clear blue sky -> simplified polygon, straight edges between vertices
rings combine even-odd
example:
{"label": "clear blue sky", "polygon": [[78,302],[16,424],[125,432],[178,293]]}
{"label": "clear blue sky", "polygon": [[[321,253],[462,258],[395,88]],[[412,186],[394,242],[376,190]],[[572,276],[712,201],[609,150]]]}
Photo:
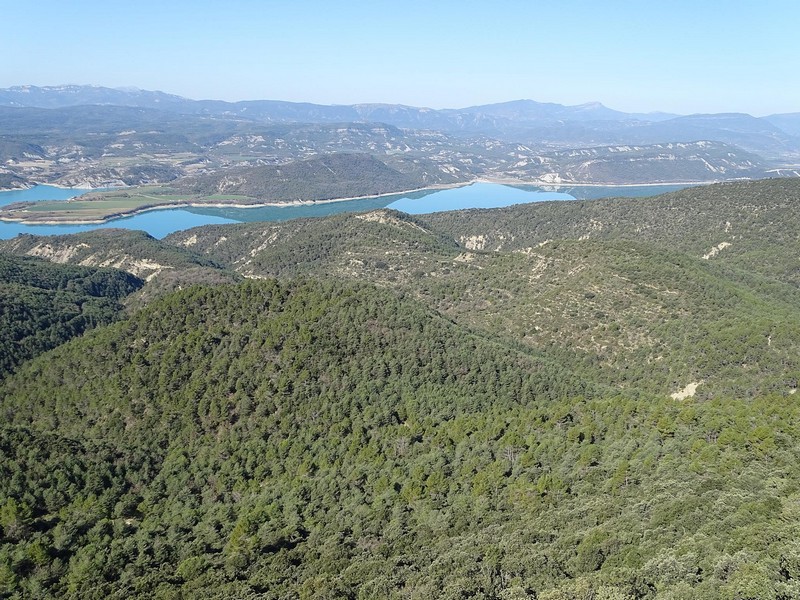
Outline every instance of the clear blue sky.
{"label": "clear blue sky", "polygon": [[0,0],[2,25],[0,87],[25,84],[52,85],[70,83],[154,89],[198,99],[274,99],[334,104],[385,102],[437,108],[458,107],[524,98],[569,104],[597,101],[625,111],[712,112],[748,112],[757,116],[780,112],[800,112],[800,80],[795,72],[800,64],[800,2],[796,0],[629,0],[476,1],[466,0],[347,1],[153,0]]}

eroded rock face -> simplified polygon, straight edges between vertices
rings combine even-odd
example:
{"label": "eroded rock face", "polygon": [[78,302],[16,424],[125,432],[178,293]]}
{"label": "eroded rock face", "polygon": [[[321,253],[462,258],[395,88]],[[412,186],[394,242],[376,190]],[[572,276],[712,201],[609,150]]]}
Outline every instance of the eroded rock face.
{"label": "eroded rock face", "polygon": [[714,257],[720,252],[726,248],[732,245],[730,242],[722,242],[710,249],[708,253],[707,253],[701,257],[705,260],[708,260]]}
{"label": "eroded rock face", "polygon": [[94,253],[87,256],[80,256],[87,251],[91,251],[91,245],[83,243],[59,245],[43,243],[35,246],[24,253],[27,255],[42,258],[61,264],[74,263],[82,266],[111,267],[129,272],[148,281],[166,269],[173,269],[174,267],[145,259],[138,259],[127,254],[117,255],[111,255],[99,253]]}
{"label": "eroded rock face", "polygon": [[683,400],[689,398],[694,397],[698,387],[702,382],[691,382],[683,389],[671,394],[670,397],[675,400]]}
{"label": "eroded rock face", "polygon": [[459,243],[467,249],[470,250],[484,250],[486,246],[486,237],[483,235],[475,235],[471,236],[464,236],[459,239]]}

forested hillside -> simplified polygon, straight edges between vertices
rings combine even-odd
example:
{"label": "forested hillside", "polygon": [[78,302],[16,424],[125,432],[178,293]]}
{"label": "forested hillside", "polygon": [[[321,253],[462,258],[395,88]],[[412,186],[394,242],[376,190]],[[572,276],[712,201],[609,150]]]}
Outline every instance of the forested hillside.
{"label": "forested hillside", "polygon": [[213,597],[512,597],[575,598],[593,592],[599,597],[651,597],[657,590],[678,597],[759,597],[795,590],[797,461],[795,404],[768,397],[755,401],[720,398],[703,404],[656,398],[634,401],[592,388],[564,372],[466,332],[406,300],[363,286],[269,282],[191,290],[159,301],[130,320],[71,343],[26,366],[3,389],[4,446],[2,583],[7,591],[87,598],[202,595]]}
{"label": "forested hillside", "polygon": [[525,250],[548,240],[569,239],[604,239],[619,238],[647,242],[756,272],[800,285],[800,275],[794,259],[800,247],[800,239],[796,234],[800,224],[800,181],[792,179],[768,179],[759,181],[728,183],[690,188],[649,198],[620,198],[591,201],[519,205],[495,210],[473,210],[425,215],[424,220],[429,226],[454,238],[467,247],[492,250]]}
{"label": "forested hillside", "polygon": [[[272,202],[311,201],[375,195],[412,190],[436,184],[459,182],[465,180],[441,172],[432,162],[416,160],[417,164],[394,161],[401,171],[367,154],[351,154],[343,153],[282,164],[233,169],[220,173],[186,178],[172,187],[179,192],[213,197],[220,194],[242,196],[242,202],[268,201]],[[425,162],[429,168],[424,169]]]}
{"label": "forested hillside", "polygon": [[186,249],[163,243],[144,232],[119,229],[100,229],[93,231],[69,235],[41,236],[24,234],[9,240],[0,240],[0,252],[17,256],[39,257],[55,263],[100,267],[110,267],[123,270],[147,281],[148,285],[139,292],[134,298],[137,303],[192,284],[205,283],[209,284],[234,282],[242,279],[232,272],[224,270],[212,261]]}
{"label": "forested hillside", "polygon": [[472,210],[412,217],[391,211],[286,222],[204,227],[171,235],[164,241],[187,247],[251,277],[331,274],[347,279],[368,280],[388,288],[404,290],[455,321],[533,351],[543,351],[587,378],[623,389],[666,394],[679,393],[694,383],[700,398],[722,393],[750,397],[769,392],[787,393],[796,388],[799,370],[800,292],[796,257],[800,251],[798,208],[800,185],[794,179],[703,187],[645,199],[620,199],[530,204],[494,210]]}
{"label": "forested hillside", "polygon": [[[800,183],[778,180],[697,188],[654,198],[552,203],[414,217],[389,210],[278,223],[208,226],[158,239],[101,232],[53,238],[22,237],[3,243],[0,267],[7,286],[18,286],[0,304],[12,308],[29,297],[58,297],[44,311],[67,320],[78,295],[98,291],[129,306],[123,319],[89,330],[35,358],[11,355],[17,370],[0,381],[0,598],[475,598],[511,600],[787,599],[800,597],[800,409],[796,393],[800,371],[800,282],[797,269]],[[109,270],[43,263],[27,253],[66,263],[111,264],[139,272],[147,281]],[[15,338],[44,330],[39,321],[22,316],[9,319]]]}
{"label": "forested hillside", "polygon": [[0,377],[10,372],[19,364],[69,340],[96,326],[111,323],[119,317],[122,310],[121,301],[142,286],[143,281],[128,273],[118,270],[56,265],[42,260],[0,254]]}

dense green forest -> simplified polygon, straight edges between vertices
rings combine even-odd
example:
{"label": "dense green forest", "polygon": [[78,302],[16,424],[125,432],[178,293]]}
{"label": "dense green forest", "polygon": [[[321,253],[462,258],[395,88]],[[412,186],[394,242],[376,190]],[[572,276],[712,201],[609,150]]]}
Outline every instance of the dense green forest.
{"label": "dense green forest", "polygon": [[0,378],[21,363],[61,344],[93,327],[110,323],[118,318],[122,309],[121,300],[142,286],[143,281],[128,273],[119,270],[59,265],[38,259],[17,257],[0,253]]}
{"label": "dense green forest", "polygon": [[[305,221],[205,227],[157,240],[135,237],[127,248],[108,234],[10,240],[0,249],[10,254],[40,253],[63,260],[147,267],[147,283],[123,273],[0,255],[4,284],[28,291],[16,295],[97,293],[115,303],[114,322],[80,333],[39,357],[24,356],[0,386],[0,598],[451,598],[587,600],[799,598],[800,594],[800,410],[795,393],[800,375],[800,302],[796,245],[800,185],[782,180],[691,189],[653,199],[574,202],[414,217],[389,211]],[[43,321],[21,317],[9,323],[42,337]],[[55,302],[46,310],[68,317],[67,305]]]}

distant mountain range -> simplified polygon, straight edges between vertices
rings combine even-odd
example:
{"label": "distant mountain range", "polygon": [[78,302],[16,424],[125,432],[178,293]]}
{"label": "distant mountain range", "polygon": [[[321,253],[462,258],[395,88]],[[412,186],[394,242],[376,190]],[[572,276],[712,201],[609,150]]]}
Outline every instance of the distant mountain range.
{"label": "distant mountain range", "polygon": [[435,109],[383,103],[367,103],[348,105],[326,105],[269,100],[229,102],[214,100],[194,100],[158,91],[150,91],[133,88],[110,88],[98,86],[73,85],[37,87],[24,85],[0,89],[0,106],[55,108],[83,105],[107,105],[152,108],[185,114],[235,115],[262,120],[318,122],[333,121],[393,121],[404,120],[409,124],[448,122],[455,124],[465,115],[506,119],[513,121],[566,120],[586,121],[635,119],[645,121],[659,121],[679,116],[666,113],[626,113],[610,109],[597,102],[569,106],[553,103],[541,103],[530,100],[521,100],[456,109]]}
{"label": "distant mountain range", "polygon": [[[161,92],[91,86],[19,87],[0,89],[0,189],[24,188],[39,182],[76,187],[98,187],[161,184],[187,177],[192,181],[213,181],[232,172],[268,173],[260,167],[281,165],[331,154],[345,153],[356,169],[359,154],[367,154],[417,181],[433,184],[470,181],[477,178],[539,183],[631,184],[635,183],[698,182],[759,178],[780,175],[796,176],[800,171],[800,113],[762,117],[731,113],[682,116],[664,113],[625,113],[594,103],[572,106],[526,100],[443,110],[388,104],[323,105],[266,100],[235,102],[192,100]],[[356,196],[372,193],[369,184],[360,190],[345,186]],[[249,193],[265,199],[273,184]]]}
{"label": "distant mountain range", "polygon": [[154,109],[185,115],[201,115],[277,123],[379,122],[409,129],[429,129],[457,135],[488,135],[502,140],[557,147],[596,146],[618,144],[652,144],[709,140],[735,145],[768,158],[800,158],[800,113],[776,115],[760,118],[738,113],[706,114],[683,116],[667,113],[627,113],[610,109],[597,102],[572,106],[523,100],[453,109],[434,109],[393,104],[326,105],[268,100],[229,102],[214,100],[193,100],[166,93],[132,88],[117,89],[95,86],[66,85],[45,87],[17,86],[0,90],[0,107],[62,108],[83,105],[103,105]]}

